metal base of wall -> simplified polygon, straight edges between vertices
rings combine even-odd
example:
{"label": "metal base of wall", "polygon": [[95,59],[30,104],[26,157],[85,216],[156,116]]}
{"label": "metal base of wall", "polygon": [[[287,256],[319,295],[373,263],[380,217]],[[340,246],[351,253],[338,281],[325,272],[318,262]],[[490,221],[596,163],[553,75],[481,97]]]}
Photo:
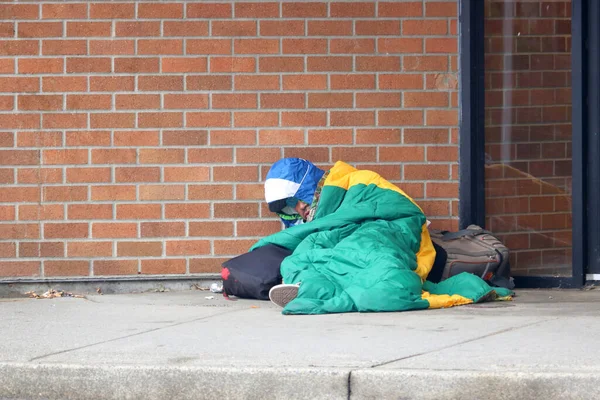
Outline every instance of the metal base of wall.
{"label": "metal base of wall", "polygon": [[32,291],[40,295],[51,289],[58,290],[78,295],[95,294],[101,293],[106,294],[134,293],[193,290],[208,290],[212,282],[221,282],[220,274],[199,274],[192,276],[163,276],[141,277],[113,277],[72,279],[68,278],[46,279],[20,279],[0,280],[0,298],[15,297],[27,297],[26,293]]}

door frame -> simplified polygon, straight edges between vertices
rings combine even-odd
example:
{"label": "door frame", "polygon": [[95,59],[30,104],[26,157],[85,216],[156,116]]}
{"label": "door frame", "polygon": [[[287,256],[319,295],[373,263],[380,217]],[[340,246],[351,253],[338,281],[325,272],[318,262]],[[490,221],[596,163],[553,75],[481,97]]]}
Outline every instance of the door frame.
{"label": "door frame", "polygon": [[[582,287],[586,282],[586,268],[590,273],[587,280],[600,280],[600,159],[600,97],[600,61],[599,57],[600,37],[600,2],[596,0],[572,0],[572,54],[572,129],[572,277],[514,276],[516,287],[530,287],[543,288],[556,287],[569,288]],[[459,94],[461,107],[459,121],[459,224],[462,229],[471,224],[485,225],[485,197],[484,188],[485,142],[484,117],[485,113],[484,58],[484,0],[459,0],[459,51],[460,63]]]}

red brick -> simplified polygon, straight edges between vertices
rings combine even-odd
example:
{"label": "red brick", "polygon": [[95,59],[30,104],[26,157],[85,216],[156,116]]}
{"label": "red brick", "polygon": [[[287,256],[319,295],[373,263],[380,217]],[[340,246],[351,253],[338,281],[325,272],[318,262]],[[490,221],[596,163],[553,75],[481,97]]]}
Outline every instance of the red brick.
{"label": "red brick", "polygon": [[308,145],[328,145],[349,144],[353,144],[353,136],[352,129],[311,129],[308,133]]}
{"label": "red brick", "polygon": [[[3,258],[15,258],[16,256],[16,243],[0,243],[0,257]],[[3,275],[2,268],[3,268],[1,264],[0,265],[0,275]],[[22,244],[24,242],[21,242],[21,246]]]}
{"label": "red brick", "polygon": [[388,20],[390,21],[382,20],[357,20],[355,23],[355,29],[356,35],[367,35],[371,36],[388,35],[400,35],[400,21],[396,20]]}
{"label": "red brick", "polygon": [[220,54],[226,55],[228,54],[232,54],[233,45],[231,39],[189,39],[186,43],[186,54],[199,54],[203,55]]}
{"label": "red brick", "polygon": [[212,95],[211,105],[213,109],[245,109],[257,108],[257,94],[218,94],[216,93]]}
{"label": "red brick", "polygon": [[138,126],[141,128],[154,128],[177,127],[183,127],[183,113],[179,112],[166,112],[162,112],[144,113],[138,113]]}
{"label": "red brick", "polygon": [[125,164],[123,163],[130,164],[135,163],[137,160],[136,149],[128,149],[102,148],[100,149],[92,149],[92,163],[95,164]]}
{"label": "red brick", "polygon": [[38,38],[55,37],[59,37],[63,35],[63,26],[62,22],[19,22],[18,27],[17,33],[18,37],[23,38]]}
{"label": "red brick", "polygon": [[209,181],[210,171],[208,167],[164,167],[164,182],[196,182]]}
{"label": "red brick", "polygon": [[120,220],[125,219],[161,219],[161,210],[162,206],[159,204],[116,204],[116,218]]}
{"label": "red brick", "polygon": [[186,13],[187,18],[232,18],[232,4],[224,3],[207,3],[203,2],[201,3],[195,3],[187,4],[187,8]]}
{"label": "red brick", "polygon": [[383,74],[379,76],[379,88],[384,90],[389,89],[423,89],[423,76],[420,74]]}
{"label": "red brick", "polygon": [[448,58],[445,56],[405,56],[403,62],[404,60],[403,69],[407,71],[448,71]]}
{"label": "red brick", "polygon": [[401,98],[400,93],[372,92],[365,93],[356,93],[356,106],[360,108],[369,108],[392,107],[401,107]]}
{"label": "red brick", "polygon": [[208,31],[209,25],[208,21],[164,21],[164,36],[167,37],[172,36],[187,37],[208,36]]}
{"label": "red brick", "polygon": [[87,191],[87,187],[83,186],[50,186],[43,188],[42,197],[42,202],[58,202],[81,201],[88,201]]}
{"label": "red brick", "polygon": [[186,271],[186,259],[161,259],[151,260],[141,260],[141,274],[184,274]]}
{"label": "red brick", "polygon": [[5,168],[0,168],[0,183],[5,184],[10,184],[14,183],[14,176],[13,169]]}
{"label": "red brick", "polygon": [[341,17],[375,17],[375,2],[335,2],[330,4],[330,17],[338,18]]}
{"label": "red brick", "polygon": [[208,141],[207,132],[206,130],[188,130],[182,131],[177,130],[173,131],[163,131],[162,135],[163,145],[166,146],[201,146],[206,145]]}
{"label": "red brick", "polygon": [[[274,162],[281,158],[281,150],[278,148],[239,148],[239,146],[236,150],[236,162],[241,163],[257,163]],[[238,186],[236,192],[238,200],[239,198],[239,191],[240,187]]]}
{"label": "red brick", "polygon": [[183,91],[183,76],[157,75],[151,75],[149,76],[138,76],[138,90],[143,91]]}
{"label": "red brick", "polygon": [[279,17],[279,3],[275,2],[250,2],[246,3],[235,3],[234,13],[236,18],[268,18]]}
{"label": "red brick", "polygon": [[115,30],[116,36],[121,37],[136,37],[159,36],[161,31],[160,26],[160,21],[125,21],[121,22],[117,21],[115,24]]}
{"label": "red brick", "polygon": [[327,75],[323,74],[305,74],[301,75],[283,75],[282,79],[283,83],[283,90],[323,90],[327,89]]}
{"label": "red brick", "polygon": [[14,134],[11,132],[0,132],[0,147],[14,147]]}
{"label": "red brick", "polygon": [[145,130],[147,131],[114,131],[114,145],[117,146],[159,146],[159,131],[149,130],[151,131]]}
{"label": "red brick", "polygon": [[112,62],[110,58],[68,58],[66,68],[67,73],[110,73],[112,69]]}
{"label": "red brick", "polygon": [[186,127],[227,127],[231,126],[231,112],[187,112],[186,115]]}
{"label": "red brick", "polygon": [[424,146],[392,146],[390,147],[380,147],[379,152],[379,162],[394,162],[425,161]]}
{"label": "red brick", "polygon": [[94,113],[90,115],[90,128],[94,129],[103,128],[131,128],[135,127],[135,113]]}
{"label": "red brick", "polygon": [[256,36],[257,32],[257,21],[217,21],[213,20],[211,23],[211,35],[213,36],[235,37],[246,36]]}
{"label": "red brick", "polygon": [[335,90],[344,89],[375,89],[375,75],[367,74],[346,74],[340,75],[332,74],[330,78],[331,82],[331,89]]}
{"label": "red brick", "polygon": [[373,53],[375,50],[375,39],[330,39],[330,52],[333,54],[337,53],[340,54],[350,54]]}
{"label": "red brick", "polygon": [[302,112],[298,111],[296,112],[281,112],[281,126],[301,126],[299,127],[308,126],[327,126],[327,111],[304,111]]}
{"label": "red brick", "polygon": [[36,239],[40,238],[39,228],[40,230],[39,224],[21,224],[23,223],[13,224],[4,223],[0,225],[0,239]]}
{"label": "red brick", "polygon": [[35,4],[0,4],[0,14],[3,20],[11,20],[34,19],[38,19],[39,15],[39,5]]}
{"label": "red brick", "polygon": [[57,168],[39,168],[19,168],[17,171],[17,180],[20,184],[27,183],[37,184],[46,183],[62,183],[62,170]]}
{"label": "red brick", "polygon": [[349,162],[353,162],[357,161],[362,162],[372,162],[376,161],[377,147],[360,147],[355,146],[351,147],[332,147],[332,160],[344,160]]}
{"label": "red brick", "polygon": [[[240,184],[236,185],[236,200],[264,200],[264,184],[260,183],[255,183],[251,184]],[[265,150],[280,150],[278,149],[262,149]],[[252,150],[248,148],[244,150]]]}
{"label": "red brick", "polygon": [[404,107],[423,107],[427,108],[436,107],[448,107],[448,94],[443,92],[404,92]]}
{"label": "red brick", "polygon": [[358,56],[356,59],[356,71],[400,71],[400,57],[396,56]]}
{"label": "red brick", "polygon": [[[66,22],[66,35],[69,37],[110,37],[112,33],[112,22],[84,22],[79,21],[75,22]],[[61,25],[60,34],[56,36],[62,36],[62,27]]]}
{"label": "red brick", "polygon": [[[317,163],[330,162],[330,158],[329,155],[330,149],[326,148],[322,148],[311,146],[306,147],[302,147],[294,146],[295,147],[284,148],[284,157],[294,157],[307,159]],[[262,213],[263,217],[265,215],[272,217],[272,212]]]}
{"label": "red brick", "polygon": [[423,5],[421,1],[407,2],[382,2],[378,3],[378,17],[421,17],[423,14]]}
{"label": "red brick", "polygon": [[402,126],[407,125],[423,125],[423,111],[419,110],[396,110],[394,111],[378,111],[378,125],[383,126],[393,126],[398,125]]}
{"label": "red brick", "polygon": [[237,54],[274,54],[279,53],[279,39],[234,39],[234,52]]}
{"label": "red brick", "polygon": [[307,62],[307,71],[352,71],[352,57],[336,56],[325,56],[321,57],[315,56],[309,56]]}
{"label": "red brick", "polygon": [[308,21],[308,36],[351,36],[353,33],[353,25],[352,21],[328,20],[321,21]]}
{"label": "red brick", "polygon": [[231,76],[188,76],[186,80],[186,90],[231,90],[232,86],[232,81]]}
{"label": "red brick", "polygon": [[426,182],[426,194],[428,198],[458,198],[458,183],[452,183]]}
{"label": "red brick", "polygon": [[402,35],[419,35],[434,36],[444,35],[448,34],[448,25],[447,20],[443,19],[439,20],[409,20],[403,21],[402,26]]}
{"label": "red brick", "polygon": [[2,77],[0,80],[0,92],[11,92],[15,93],[30,92],[37,92],[39,89],[39,78],[21,77]]}
{"label": "red brick", "polygon": [[427,161],[443,161],[450,162],[458,160],[458,146],[431,146],[427,148]]}
{"label": "red brick", "polygon": [[35,129],[40,128],[40,114],[11,114],[1,115],[0,113],[0,129]]}
{"label": "red brick", "polygon": [[11,22],[4,22],[0,23],[0,37],[7,38],[11,38],[15,36],[15,23]]}
{"label": "red brick", "polygon": [[189,222],[189,236],[205,237],[220,236],[233,236],[233,222],[225,221],[214,221],[206,222]]}
{"label": "red brick", "polygon": [[195,148],[193,149],[188,149],[188,162],[193,163],[224,163],[233,161],[233,148]]}
{"label": "red brick", "polygon": [[133,55],[135,51],[135,40],[116,40],[112,39],[110,40],[90,40],[89,49],[89,55]]}
{"label": "red brick", "polygon": [[115,170],[115,183],[144,182],[160,182],[160,167],[116,167]]}
{"label": "red brick", "polygon": [[449,134],[447,129],[434,129],[430,128],[424,129],[410,129],[406,128],[403,134],[404,143],[411,144],[440,144],[449,143]]}
{"label": "red brick", "polygon": [[185,187],[182,185],[142,185],[139,189],[139,194],[140,200],[183,200],[185,196]]}
{"label": "red brick", "polygon": [[[114,63],[115,72],[118,73],[155,73],[159,72],[159,65],[160,61],[159,58],[135,57],[137,58],[115,58]],[[169,70],[164,72],[170,72]]]}
{"label": "red brick", "polygon": [[60,261],[44,261],[44,276],[89,276],[89,261],[62,260]]}
{"label": "red brick", "polygon": [[181,240],[177,241],[166,241],[166,256],[181,255],[193,255],[210,254],[210,240]]}
{"label": "red brick", "polygon": [[164,108],[169,109],[199,109],[208,108],[208,94],[164,94]]}
{"label": "red brick", "polygon": [[213,182],[254,182],[258,181],[258,170],[256,166],[248,166],[226,167],[225,166],[219,167],[215,166],[213,169]]}
{"label": "red brick", "polygon": [[401,140],[401,134],[400,129],[357,129],[356,136],[356,144],[399,144]]}
{"label": "red brick", "polygon": [[179,39],[139,39],[138,42],[138,54],[142,55],[146,54],[153,55],[179,55],[183,54],[183,40]]}
{"label": "red brick", "polygon": [[207,72],[207,57],[201,57],[193,58],[188,57],[184,58],[162,58],[162,72]]}
{"label": "red brick", "polygon": [[90,4],[89,9],[89,14],[91,19],[133,19],[135,15],[135,4],[131,3],[117,3],[111,2],[109,3],[94,3]]}
{"label": "red brick", "polygon": [[42,77],[42,92],[83,92],[87,90],[87,77]]}
{"label": "red brick", "polygon": [[111,95],[67,95],[67,109],[84,110],[104,109],[107,110],[112,108],[112,99]]}
{"label": "red brick", "polygon": [[159,109],[161,103],[160,98],[160,94],[117,94],[115,98],[115,106],[117,110],[138,109]]}
{"label": "red brick", "polygon": [[18,98],[18,106],[19,110],[62,110],[63,96],[59,95],[19,95]]}
{"label": "red brick", "polygon": [[54,238],[88,238],[88,223],[45,223],[43,227],[43,236],[45,239]]}
{"label": "red brick", "polygon": [[40,276],[40,267],[41,263],[38,261],[4,261],[0,263],[0,276],[10,277],[23,276]]}
{"label": "red brick", "polygon": [[185,236],[185,222],[142,222],[140,225],[141,233],[141,237],[166,237]]}
{"label": "red brick", "polygon": [[426,110],[426,125],[451,126],[458,126],[458,110]]}
{"label": "red brick", "polygon": [[304,72],[304,61],[303,57],[259,57],[259,72]]}
{"label": "red brick", "polygon": [[137,274],[138,268],[138,260],[110,260],[106,261],[102,260],[93,260],[93,272],[94,276],[117,275],[132,275]]}
{"label": "red brick", "polygon": [[245,203],[238,202],[234,203],[214,203],[214,214],[215,218],[254,218],[258,217],[258,210],[257,203]]}
{"label": "red brick", "polygon": [[168,219],[205,219],[210,217],[210,205],[207,203],[193,203],[188,202],[184,203],[171,203],[165,204],[165,217]]}
{"label": "red brick", "polygon": [[117,245],[117,257],[157,257],[162,256],[163,246],[161,242],[118,242]]}
{"label": "red brick", "polygon": [[113,222],[107,223],[100,223],[96,222],[92,224],[92,238],[133,238],[137,237],[137,223],[117,223]]}
{"label": "red brick", "polygon": [[90,76],[90,91],[105,91],[109,92],[128,91],[134,91],[134,77],[130,76],[109,76],[105,77],[99,76]]}
{"label": "red brick", "polygon": [[92,186],[91,199],[95,201],[108,201],[131,200],[136,200],[136,190],[135,186],[131,185],[108,185],[104,186]]}
{"label": "red brick", "polygon": [[195,258],[189,260],[189,273],[218,273],[222,268],[221,264],[229,258]]}
{"label": "red brick", "polygon": [[69,204],[67,210],[67,218],[71,220],[103,219],[112,219],[113,212],[113,208],[112,204]]}
{"label": "red brick", "polygon": [[321,2],[322,3],[309,2],[311,3],[301,2],[283,2],[282,5],[282,17],[286,18],[291,17],[300,18],[323,17],[327,17],[327,3]]}
{"label": "red brick", "polygon": [[84,40],[43,40],[42,43],[42,55],[87,55],[87,42]]}
{"label": "red brick", "polygon": [[77,167],[73,168],[67,168],[66,179],[66,183],[107,183],[111,182],[111,171],[109,167],[103,168],[86,168]]}
{"label": "red brick", "polygon": [[256,63],[254,58],[250,57],[211,57],[211,64],[210,68],[211,72],[256,72]]}
{"label": "red brick", "polygon": [[0,221],[6,221],[15,220],[16,213],[15,210],[15,206],[10,205],[12,206],[0,206]]}
{"label": "red brick", "polygon": [[54,4],[42,4],[42,18],[45,19],[87,19],[88,5],[87,3],[56,3]]}
{"label": "red brick", "polygon": [[39,44],[37,40],[18,40],[4,39],[0,44],[0,55],[16,56],[19,55],[39,55]]}
{"label": "red brick", "polygon": [[168,148],[152,149],[144,148],[139,150],[138,161],[141,164],[176,164],[183,163],[185,158],[185,149],[174,148],[170,149]]}
{"label": "red brick", "polygon": [[235,75],[235,81],[234,86],[235,90],[279,90],[279,76],[275,75],[262,75],[258,76],[248,75]]}
{"label": "red brick", "polygon": [[5,74],[13,74],[15,71],[15,64],[14,59],[0,59],[0,73]]}
{"label": "red brick", "polygon": [[443,180],[449,178],[449,170],[448,165],[420,164],[413,164],[409,165],[404,165],[404,180],[417,180],[421,181],[436,180]]}
{"label": "red brick", "polygon": [[456,53],[457,51],[458,42],[456,38],[428,38],[425,42],[425,53]]}
{"label": "red brick", "polygon": [[276,129],[270,130],[261,130],[259,133],[259,145],[263,146],[268,145],[283,145],[304,144],[304,133],[302,130]]}
{"label": "red brick", "polygon": [[137,18],[144,19],[170,19],[183,18],[183,3],[169,3],[165,4],[149,3],[138,3]]}
{"label": "red brick", "polygon": [[282,39],[282,50],[283,54],[327,54],[327,45],[328,47],[327,39]]}
{"label": "red brick", "polygon": [[256,145],[256,132],[253,130],[211,130],[210,135],[210,141],[211,145],[215,146],[222,145]]}
{"label": "red brick", "polygon": [[458,12],[458,7],[457,3],[453,2],[428,2],[426,4],[425,17],[456,17]]}
{"label": "red brick", "polygon": [[42,124],[43,128],[53,129],[60,128],[87,128],[87,114],[67,113],[69,114],[43,114],[43,119]]}
{"label": "red brick", "polygon": [[294,108],[304,108],[305,102],[305,95],[302,93],[261,93],[260,98],[260,105],[261,109],[276,108],[283,108],[287,109]]}
{"label": "red brick", "polygon": [[308,96],[308,108],[349,108],[353,107],[353,93],[343,93],[330,92],[326,93],[310,93]]}
{"label": "red brick", "polygon": [[366,126],[375,124],[375,111],[330,111],[330,126]]}
{"label": "red brick", "polygon": [[265,20],[267,21],[260,21],[260,36],[303,36],[305,32],[304,21],[300,20],[295,20],[273,21]]}
{"label": "red brick", "polygon": [[378,41],[378,52],[387,54],[394,53],[423,53],[423,39],[419,38],[379,38]]}

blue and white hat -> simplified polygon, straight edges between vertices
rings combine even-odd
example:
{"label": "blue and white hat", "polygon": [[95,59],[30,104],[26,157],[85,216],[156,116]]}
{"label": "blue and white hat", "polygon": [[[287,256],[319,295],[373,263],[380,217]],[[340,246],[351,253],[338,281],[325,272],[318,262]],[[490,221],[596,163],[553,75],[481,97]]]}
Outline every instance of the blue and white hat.
{"label": "blue and white hat", "polygon": [[325,172],[314,165],[314,164],[306,160],[298,158],[285,158],[274,163],[267,174],[264,186],[265,188],[265,199],[269,206],[270,211],[277,213],[283,213],[287,214],[285,209],[289,204],[289,199],[294,198],[302,201],[310,205],[319,181]]}

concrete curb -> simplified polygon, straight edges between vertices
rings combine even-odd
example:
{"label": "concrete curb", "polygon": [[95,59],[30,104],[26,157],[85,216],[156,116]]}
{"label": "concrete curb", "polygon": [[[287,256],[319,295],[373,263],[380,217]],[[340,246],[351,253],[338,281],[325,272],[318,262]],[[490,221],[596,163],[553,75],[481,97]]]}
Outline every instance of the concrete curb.
{"label": "concrete curb", "polygon": [[540,373],[507,371],[503,372],[472,371],[365,369],[352,370],[341,368],[244,368],[190,367],[105,366],[89,366],[50,364],[29,364],[5,363],[0,365],[0,399],[91,399],[102,400],[125,399],[163,400],[172,398],[183,399],[419,399],[504,400],[537,399],[595,399],[600,382],[600,376],[597,371]]}

